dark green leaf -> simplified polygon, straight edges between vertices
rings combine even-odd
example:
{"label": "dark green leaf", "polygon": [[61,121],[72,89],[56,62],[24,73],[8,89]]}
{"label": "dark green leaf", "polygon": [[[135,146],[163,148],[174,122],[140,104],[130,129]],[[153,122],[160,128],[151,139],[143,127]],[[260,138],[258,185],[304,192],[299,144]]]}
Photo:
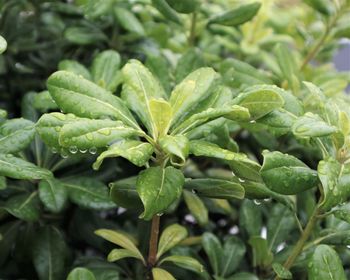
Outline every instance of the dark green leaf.
{"label": "dark green leaf", "polygon": [[93,273],[89,270],[85,268],[79,267],[78,267],[74,269],[68,274],[67,280],[96,280],[96,279]]}
{"label": "dark green leaf", "polygon": [[44,180],[40,181],[39,186],[39,195],[40,199],[43,203],[47,209],[48,209],[52,212],[57,213],[61,211],[64,207],[66,203],[68,196],[67,191],[63,183],[58,180],[54,179],[49,179],[51,180]]}
{"label": "dark green leaf", "polygon": [[39,205],[38,194],[37,192],[33,192],[33,193],[17,195],[13,196],[8,200],[7,200],[3,206],[4,209],[14,216],[22,220],[28,221],[29,222],[33,222],[38,220],[39,219],[40,211]]}

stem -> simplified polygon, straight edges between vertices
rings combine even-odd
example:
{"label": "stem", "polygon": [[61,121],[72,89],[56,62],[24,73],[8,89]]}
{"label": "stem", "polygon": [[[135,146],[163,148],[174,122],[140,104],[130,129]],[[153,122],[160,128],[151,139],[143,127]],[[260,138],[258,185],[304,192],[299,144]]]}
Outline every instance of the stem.
{"label": "stem", "polygon": [[[296,259],[302,251],[306,241],[308,240],[316,223],[318,214],[320,210],[319,209],[317,205],[307,224],[300,238],[294,248],[291,254],[288,258],[284,264],[285,269],[290,269],[294,263]],[[277,277],[276,276],[275,280],[279,280],[281,278]]]}
{"label": "stem", "polygon": [[154,267],[157,261],[157,252],[158,240],[159,232],[160,216],[156,215],[154,215],[152,219],[151,232],[149,246],[148,265],[150,267]]}
{"label": "stem", "polygon": [[190,33],[188,40],[189,46],[192,47],[195,45],[195,41],[196,33],[195,35],[196,28],[197,14],[198,13],[194,12],[192,14],[191,24]]}

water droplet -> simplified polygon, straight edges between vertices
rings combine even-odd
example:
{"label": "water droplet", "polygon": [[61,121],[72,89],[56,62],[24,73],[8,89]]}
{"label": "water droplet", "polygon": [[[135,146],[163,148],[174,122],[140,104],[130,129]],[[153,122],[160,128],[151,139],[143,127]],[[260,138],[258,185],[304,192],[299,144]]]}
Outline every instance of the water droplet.
{"label": "water droplet", "polygon": [[196,195],[197,191],[196,189],[192,189],[191,191],[194,195],[195,193]]}
{"label": "water droplet", "polygon": [[111,188],[114,186],[114,182],[113,184],[112,182],[108,184],[108,187]]}
{"label": "water droplet", "polygon": [[157,217],[158,215],[159,217],[163,215],[163,213],[157,213]]}
{"label": "water droplet", "polygon": [[231,173],[233,174],[231,175],[236,176],[234,172]]}
{"label": "water droplet", "polygon": [[271,200],[271,198],[266,198],[262,201],[266,202],[270,202]]}
{"label": "water droplet", "polygon": [[67,153],[64,151],[61,152],[61,157],[64,158],[68,158],[68,153]]}
{"label": "water droplet", "polygon": [[103,134],[101,135],[109,136],[111,133],[111,129],[109,128],[104,128],[99,130],[98,129],[98,133]]}
{"label": "water droplet", "polygon": [[61,128],[60,126],[56,126],[55,129],[56,132],[59,132]]}
{"label": "water droplet", "polygon": [[86,153],[87,151],[87,149],[80,149],[79,151],[82,153]]}
{"label": "water droplet", "polygon": [[76,146],[73,146],[69,147],[69,149],[70,153],[75,154],[78,152],[78,148]]}
{"label": "water droplet", "polygon": [[96,154],[97,150],[97,148],[96,147],[92,147],[89,149],[89,153],[92,154]]}
{"label": "water droplet", "polygon": [[92,133],[88,133],[87,135],[86,133],[86,138],[91,141],[94,139],[92,138],[94,138]]}
{"label": "water droplet", "polygon": [[249,122],[253,124],[257,122],[255,120],[251,120],[251,121]]}
{"label": "water droplet", "polygon": [[52,153],[55,154],[58,152],[56,148],[54,146],[51,150]]}
{"label": "water droplet", "polygon": [[246,181],[240,178],[238,178],[239,182],[243,182],[242,183]]}
{"label": "water droplet", "polygon": [[261,205],[261,201],[256,199],[254,200],[254,204],[259,205]]}

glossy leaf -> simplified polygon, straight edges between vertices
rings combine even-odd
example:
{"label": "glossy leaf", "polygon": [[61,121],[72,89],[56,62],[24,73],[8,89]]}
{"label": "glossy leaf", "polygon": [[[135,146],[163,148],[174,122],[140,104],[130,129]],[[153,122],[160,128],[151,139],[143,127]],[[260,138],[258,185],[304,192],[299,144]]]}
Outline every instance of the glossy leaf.
{"label": "glossy leaf", "polygon": [[85,268],[79,267],[77,267],[70,272],[67,277],[67,280],[96,280],[96,279],[93,273],[89,270]]}
{"label": "glossy leaf", "polygon": [[1,36],[0,37],[0,54],[4,53],[7,47],[7,43],[5,39]]}
{"label": "glossy leaf", "polygon": [[224,277],[227,277],[233,273],[239,266],[246,252],[246,248],[244,244],[241,240],[236,237],[229,237],[225,242],[223,248],[223,255],[221,267],[220,275]]}
{"label": "glossy leaf", "polygon": [[45,227],[36,233],[36,238],[34,243],[32,252],[34,265],[37,272],[40,280],[54,279],[58,279],[62,278],[65,272],[66,245],[62,236],[60,232],[56,228],[52,227]]}
{"label": "glossy leaf", "polygon": [[58,109],[57,105],[53,99],[48,91],[44,91],[34,95],[33,102],[33,107],[38,110],[42,112],[46,112],[50,110],[54,110]]}
{"label": "glossy leaf", "polygon": [[236,98],[234,99],[234,103],[248,109],[252,119],[258,119],[269,113],[275,109],[282,107],[284,105],[284,101],[280,94],[279,95],[280,90],[277,86],[263,85],[257,85],[259,86],[250,87],[248,88]]}
{"label": "glossy leaf", "polygon": [[98,85],[112,92],[114,92],[121,81],[121,76],[119,73],[119,71],[121,60],[119,53],[115,51],[111,50],[107,50],[98,54],[94,59],[91,68],[91,73],[93,81]]}
{"label": "glossy leaf", "polygon": [[104,229],[100,229],[95,231],[95,234],[103,238],[108,241],[113,243],[131,252],[139,257],[139,259],[143,260],[143,256],[137,248],[133,241],[130,237],[123,233],[119,231],[115,230]]}
{"label": "glossy leaf", "polygon": [[131,208],[142,209],[142,203],[136,189],[136,183],[137,177],[130,177],[130,178],[119,180],[109,184],[111,189],[110,192],[111,199],[119,206],[123,207],[127,209]]}
{"label": "glossy leaf", "polygon": [[31,192],[33,193],[17,195],[13,196],[4,203],[3,208],[7,211],[12,215],[22,220],[24,220],[29,222],[33,222],[38,220],[40,215],[40,210],[39,206],[38,193],[36,192]]}
{"label": "glossy leaf", "polygon": [[140,217],[146,220],[150,220],[154,215],[162,213],[181,195],[182,187],[184,183],[184,177],[182,172],[172,167],[160,168],[162,167],[151,167],[139,173],[136,185],[139,195],[143,203],[144,207],[144,211]]}
{"label": "glossy leaf", "polygon": [[151,99],[149,102],[151,117],[154,123],[156,131],[157,132],[155,136],[157,137],[161,137],[166,135],[170,127],[171,122],[172,118],[172,109],[169,103],[166,101],[162,99]]}
{"label": "glossy leaf", "polygon": [[266,267],[270,265],[272,263],[273,259],[273,255],[269,249],[267,244],[267,240],[259,236],[255,236],[250,238],[249,243],[251,245],[253,253],[253,266],[255,267],[259,266],[260,267]]}
{"label": "glossy leaf", "polygon": [[232,152],[228,150],[220,148],[218,145],[208,142],[201,140],[192,140],[194,141],[190,141],[190,153],[195,155],[196,156],[201,156],[212,157],[221,159],[226,160],[241,159],[242,155],[235,153]]}
{"label": "glossy leaf", "polygon": [[121,7],[119,5],[114,8],[114,13],[115,17],[121,26],[126,30],[132,33],[134,33],[140,36],[144,36],[145,35],[145,31],[142,25],[138,19],[133,13],[126,9]]}
{"label": "glossy leaf", "polygon": [[212,90],[213,85],[215,85],[215,82],[219,75],[211,68],[200,68],[188,75],[181,83],[176,86],[171,95],[170,99],[170,103],[172,107],[173,111],[173,118],[172,125],[175,126],[190,116],[191,109],[196,106],[200,102],[208,98]]}
{"label": "glossy leaf", "polygon": [[160,138],[159,139],[159,144],[163,151],[170,155],[170,161],[172,165],[179,166],[183,166],[185,163],[189,153],[189,141],[187,137],[181,135],[169,136],[171,135],[167,135]]}
{"label": "glossy leaf", "polygon": [[0,175],[16,179],[47,179],[52,177],[52,173],[48,170],[43,168],[38,167],[35,165],[20,158],[14,157],[13,155],[9,154],[4,155],[0,153]]}
{"label": "glossy leaf", "polygon": [[50,76],[47,82],[48,89],[52,97],[59,107],[66,113],[72,113],[79,117],[96,118],[104,118],[108,117],[122,121],[126,124],[134,128],[139,129],[137,124],[130,112],[120,98],[112,95],[107,91],[93,83],[81,77],[69,72],[63,71],[58,71]]}
{"label": "glossy leaf", "polygon": [[240,157],[232,159],[229,163],[231,169],[235,175],[243,180],[250,180],[258,182],[262,181],[261,180],[260,171],[261,167],[258,163],[250,159],[246,156],[240,153]]}
{"label": "glossy leaf", "polygon": [[240,6],[237,8],[224,13],[213,17],[208,23],[215,24],[213,23],[218,24],[230,26],[237,26],[242,24],[250,20],[256,15],[260,8],[261,4],[262,3],[256,2]]}
{"label": "glossy leaf", "polygon": [[198,5],[197,0],[166,0],[169,5],[175,10],[180,13],[182,13],[186,14],[194,12],[197,6]]}
{"label": "glossy leaf", "polygon": [[317,172],[309,168],[308,166],[298,159],[290,155],[279,153],[281,152],[270,152],[266,151],[263,152],[264,158],[264,162],[262,167],[260,173],[267,187],[269,187],[271,190],[281,194],[295,194],[307,190],[316,186],[317,184]]}
{"label": "glossy leaf", "polygon": [[107,259],[109,262],[113,262],[117,261],[121,259],[128,258],[134,258],[139,259],[144,262],[143,256],[141,259],[140,252],[138,251],[133,251],[126,249],[114,249],[108,254]]}
{"label": "glossy leaf", "polygon": [[301,138],[310,137],[321,137],[330,135],[334,133],[338,130],[337,128],[333,126],[328,124],[319,117],[319,116],[309,112],[303,116],[298,118],[294,123],[292,127],[292,130],[294,134],[298,137],[303,137]]}
{"label": "glossy leaf", "polygon": [[20,151],[30,144],[34,137],[35,132],[34,125],[31,121],[23,119],[13,119],[7,121],[0,126],[0,133],[2,136],[0,139],[0,152],[5,154],[8,153],[16,153]]}
{"label": "glossy leaf", "polygon": [[181,23],[180,19],[177,14],[167,2],[166,0],[152,0],[152,3],[155,7],[165,18],[170,20],[178,24],[182,24]]}
{"label": "glossy leaf", "polygon": [[243,199],[245,192],[243,188],[240,183],[233,181],[218,179],[213,179],[209,178],[207,179],[193,179],[185,181],[185,187],[200,196],[212,198],[225,199],[232,199],[234,198],[239,199]]}
{"label": "glossy leaf", "polygon": [[175,280],[175,279],[170,273],[163,269],[159,268],[153,268],[152,271],[152,275],[154,280]]}
{"label": "glossy leaf", "polygon": [[39,184],[39,197],[47,209],[48,209],[52,212],[57,213],[61,211],[64,207],[67,201],[68,195],[67,191],[63,183],[58,180],[54,179],[49,179],[51,180],[41,180]]}
{"label": "glossy leaf", "polygon": [[81,75],[83,77],[88,80],[91,80],[91,75],[89,71],[85,66],[74,60],[61,60],[58,66],[58,70],[71,72],[77,75]]}
{"label": "glossy leaf", "polygon": [[162,255],[173,247],[177,245],[183,240],[187,237],[188,233],[186,228],[178,224],[173,224],[164,229],[160,237],[158,246],[157,259],[159,259]]}
{"label": "glossy leaf", "polygon": [[202,237],[202,245],[209,259],[210,263],[211,266],[215,274],[218,275],[221,271],[221,266],[223,262],[223,250],[219,240],[218,239],[214,234],[210,233],[204,233]]}
{"label": "glossy leaf", "polygon": [[285,268],[284,267],[284,266],[279,263],[274,263],[273,262],[272,267],[278,277],[282,279],[292,279],[292,275],[290,271]]}
{"label": "glossy leaf", "polygon": [[100,210],[103,209],[110,209],[115,207],[114,203],[110,200],[107,187],[102,183],[96,179],[85,177],[76,177],[76,178],[63,182],[68,191],[68,195],[70,200],[84,208]]}
{"label": "glossy leaf", "polygon": [[346,221],[346,222],[350,223],[350,203],[345,203],[347,204],[340,205],[332,209],[332,214],[337,218]]}
{"label": "glossy leaf", "polygon": [[182,268],[199,273],[202,273],[204,270],[203,266],[200,262],[195,259],[191,257],[185,256],[176,255],[172,255],[161,260],[159,263],[160,264],[168,262],[170,262]]}
{"label": "glossy leaf", "polygon": [[347,278],[344,271],[343,266],[339,257],[335,250],[329,246],[325,245],[320,245],[316,247],[316,248],[313,254],[308,270],[308,279],[312,280],[321,279],[331,279],[344,280]]}
{"label": "glossy leaf", "polygon": [[200,198],[195,194],[189,191],[185,190],[184,189],[183,194],[184,200],[190,212],[194,217],[199,224],[203,226],[204,225],[208,224],[208,210]]}
{"label": "glossy leaf", "polygon": [[153,135],[153,136],[158,135],[154,120],[152,118],[150,103],[151,99],[165,98],[165,93],[159,82],[152,74],[142,63],[137,60],[130,60],[122,69],[124,83],[123,86],[122,97],[128,105],[138,116],[146,127],[149,133]]}
{"label": "glossy leaf", "polygon": [[108,150],[102,153],[97,159],[93,165],[94,170],[98,170],[104,159],[110,157],[116,157],[120,156],[125,158],[137,166],[144,166],[148,162],[150,158],[153,153],[153,146],[147,142],[143,142],[134,140],[124,140],[126,141],[121,141],[111,145]]}
{"label": "glossy leaf", "polygon": [[239,225],[243,232],[250,237],[260,235],[261,230],[262,226],[262,215],[259,206],[255,202],[245,199],[242,203],[239,214]]}

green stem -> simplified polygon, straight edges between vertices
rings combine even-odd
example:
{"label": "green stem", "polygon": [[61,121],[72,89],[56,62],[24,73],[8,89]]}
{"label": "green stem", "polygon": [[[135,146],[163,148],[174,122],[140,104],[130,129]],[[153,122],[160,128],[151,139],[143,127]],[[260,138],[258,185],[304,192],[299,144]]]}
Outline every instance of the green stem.
{"label": "green stem", "polygon": [[[307,224],[300,238],[294,248],[291,254],[288,258],[284,264],[285,269],[290,269],[294,263],[296,259],[302,251],[306,241],[308,240],[316,223],[318,214],[320,210],[319,209],[317,205]],[[280,278],[276,276],[275,280],[280,280]]]}
{"label": "green stem", "polygon": [[198,13],[194,12],[192,14],[191,24],[190,33],[188,40],[189,46],[192,47],[195,45],[196,29],[197,14]]}

